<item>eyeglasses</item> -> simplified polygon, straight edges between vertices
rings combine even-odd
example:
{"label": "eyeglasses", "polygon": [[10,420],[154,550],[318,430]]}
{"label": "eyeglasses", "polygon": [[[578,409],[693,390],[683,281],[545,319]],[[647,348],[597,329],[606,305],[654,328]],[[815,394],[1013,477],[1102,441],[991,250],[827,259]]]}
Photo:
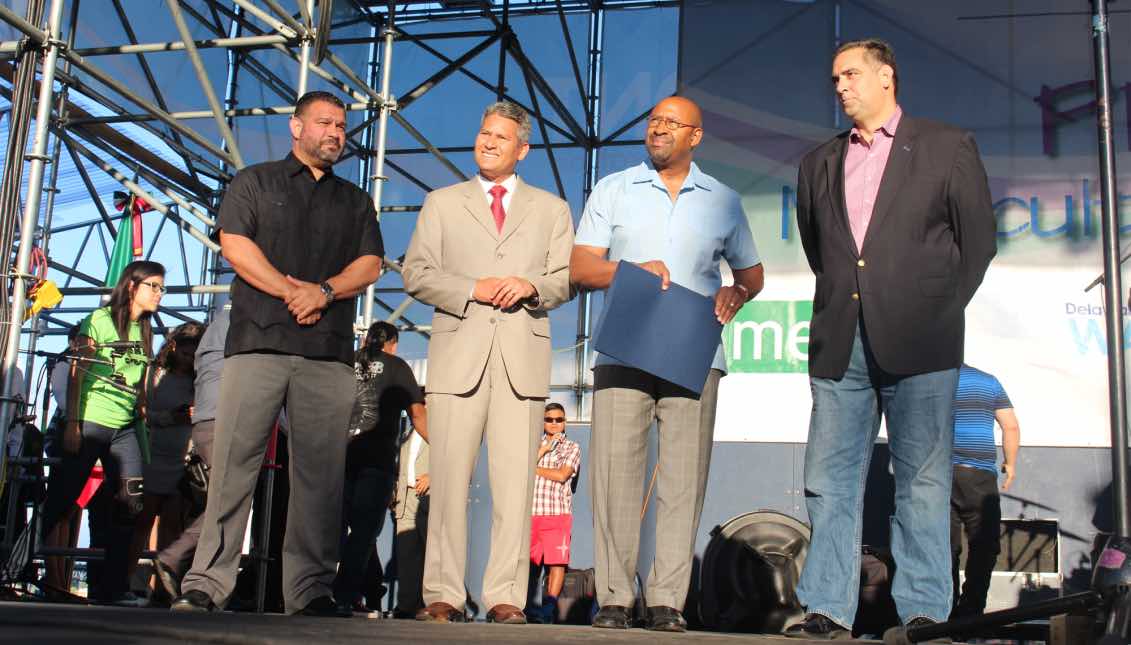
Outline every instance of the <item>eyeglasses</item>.
{"label": "eyeglasses", "polygon": [[565,417],[544,417],[544,423],[565,423],[566,420]]}
{"label": "eyeglasses", "polygon": [[648,125],[651,127],[662,125],[669,131],[674,131],[685,127],[696,128],[700,127],[695,125],[682,123],[666,117],[653,116],[648,119]]}
{"label": "eyeglasses", "polygon": [[148,281],[144,281],[139,284],[147,286],[155,292],[160,294],[164,294],[167,292],[167,288],[163,285],[161,283]]}

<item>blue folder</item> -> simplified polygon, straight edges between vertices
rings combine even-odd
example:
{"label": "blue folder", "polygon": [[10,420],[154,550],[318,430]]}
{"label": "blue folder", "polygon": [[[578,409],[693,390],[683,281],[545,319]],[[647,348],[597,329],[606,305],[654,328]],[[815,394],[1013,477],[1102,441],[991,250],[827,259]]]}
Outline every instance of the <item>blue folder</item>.
{"label": "blue folder", "polygon": [[604,308],[595,334],[594,347],[598,352],[699,394],[702,390],[720,341],[722,327],[714,314],[714,298],[703,295],[672,282],[667,290],[661,290],[661,278],[634,264],[620,261],[606,296]]}

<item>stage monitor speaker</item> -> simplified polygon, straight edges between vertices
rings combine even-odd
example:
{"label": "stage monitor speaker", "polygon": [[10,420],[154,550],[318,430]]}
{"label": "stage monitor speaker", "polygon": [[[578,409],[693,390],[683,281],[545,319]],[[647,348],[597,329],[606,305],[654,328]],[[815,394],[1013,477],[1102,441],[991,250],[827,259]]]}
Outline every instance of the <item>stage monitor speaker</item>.
{"label": "stage monitor speaker", "polygon": [[700,572],[701,592],[699,609],[703,624],[719,631],[766,633],[778,633],[787,625],[799,620],[804,615],[795,592],[810,541],[810,529],[806,524],[779,512],[762,510],[737,516],[714,528],[704,554]]}

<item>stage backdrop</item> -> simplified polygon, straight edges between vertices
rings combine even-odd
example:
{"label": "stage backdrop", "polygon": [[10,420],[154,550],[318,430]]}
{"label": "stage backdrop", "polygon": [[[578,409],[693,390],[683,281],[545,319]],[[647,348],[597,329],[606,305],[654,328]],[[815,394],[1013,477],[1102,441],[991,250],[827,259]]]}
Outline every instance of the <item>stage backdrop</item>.
{"label": "stage backdrop", "polygon": [[[806,371],[813,279],[804,258],[795,223],[796,166],[806,152],[849,126],[836,104],[830,80],[831,58],[839,42],[872,36],[883,38],[895,47],[899,76],[899,101],[907,114],[950,122],[974,132],[990,179],[998,233],[998,254],[967,313],[966,362],[998,376],[1013,401],[1022,425],[1022,444],[1052,446],[1108,446],[1106,355],[1101,288],[1083,291],[1101,270],[1102,262],[1090,19],[1086,3],[953,1],[944,3],[877,1],[696,0],[685,3],[681,28],[680,89],[703,106],[706,136],[696,158],[704,169],[740,192],[766,267],[766,290],[723,330],[729,370],[721,389],[716,441],[805,442],[811,402]],[[1117,157],[1122,186],[1130,194],[1131,142],[1126,125],[1131,107],[1131,15],[1121,13],[1112,18],[1112,68]]]}

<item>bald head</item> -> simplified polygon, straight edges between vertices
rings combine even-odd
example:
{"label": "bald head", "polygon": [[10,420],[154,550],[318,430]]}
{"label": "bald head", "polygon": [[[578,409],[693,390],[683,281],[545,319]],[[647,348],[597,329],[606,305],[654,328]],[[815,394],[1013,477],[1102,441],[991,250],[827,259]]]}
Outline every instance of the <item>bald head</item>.
{"label": "bald head", "polygon": [[689,125],[693,125],[698,128],[702,128],[702,114],[698,105],[693,101],[685,97],[677,96],[672,96],[662,100],[653,108],[652,113],[656,114],[658,110],[672,111],[682,116],[680,121]]}
{"label": "bald head", "polygon": [[685,171],[690,167],[693,149],[699,144],[702,138],[702,114],[697,104],[688,98],[675,96],[667,98],[656,104],[649,116],[645,142],[646,148],[654,167],[661,170]]}

